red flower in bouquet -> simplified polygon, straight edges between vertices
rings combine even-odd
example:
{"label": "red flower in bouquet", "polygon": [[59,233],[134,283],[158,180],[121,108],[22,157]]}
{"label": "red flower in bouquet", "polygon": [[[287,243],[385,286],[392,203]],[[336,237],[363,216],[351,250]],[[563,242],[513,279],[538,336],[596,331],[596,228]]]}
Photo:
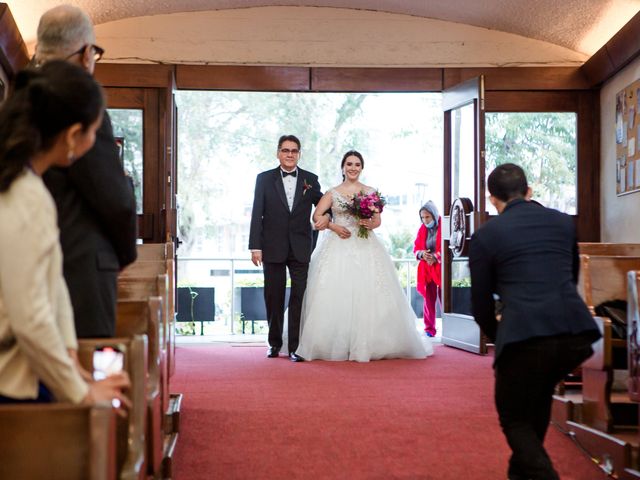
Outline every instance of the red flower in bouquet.
{"label": "red flower in bouquet", "polygon": [[[354,194],[350,202],[344,203],[342,205],[350,214],[359,219],[370,219],[377,213],[381,213],[386,202],[383,196],[377,190],[368,194],[362,191],[356,194]],[[369,230],[361,225],[358,230],[358,237],[363,238],[368,238]]]}
{"label": "red flower in bouquet", "polygon": [[306,179],[304,179],[303,186],[303,190],[302,195],[304,196],[308,190],[312,188],[312,185],[308,183]]}

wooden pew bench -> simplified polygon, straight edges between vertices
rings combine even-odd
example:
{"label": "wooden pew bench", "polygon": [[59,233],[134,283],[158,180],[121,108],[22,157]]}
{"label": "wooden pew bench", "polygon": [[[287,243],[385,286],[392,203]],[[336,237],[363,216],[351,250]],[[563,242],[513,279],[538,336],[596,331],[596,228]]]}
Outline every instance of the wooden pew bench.
{"label": "wooden pew bench", "polygon": [[131,382],[131,388],[126,393],[132,403],[126,418],[116,417],[116,453],[117,477],[122,480],[141,480],[147,478],[145,438],[146,423],[147,357],[147,338],[143,335],[134,335],[129,337],[122,337],[98,339],[85,339],[79,340],[78,358],[81,364],[88,372],[93,372],[93,352],[100,347],[110,346],[124,353],[124,369],[129,375]]}
{"label": "wooden pew bench", "polygon": [[634,243],[617,243],[583,242],[578,243],[579,250],[579,254],[583,255],[598,256],[627,256],[636,257],[640,256],[640,244]]}
{"label": "wooden pew bench", "polygon": [[116,335],[126,337],[137,335],[145,335],[148,339],[147,387],[145,395],[147,420],[146,424],[147,464],[149,474],[159,476],[162,467],[164,435],[163,426],[164,413],[162,406],[162,395],[167,393],[166,375],[161,372],[166,368],[165,359],[162,353],[160,339],[161,335],[162,301],[160,297],[155,296],[140,300],[119,300],[117,304]]}
{"label": "wooden pew bench", "polygon": [[[602,339],[593,345],[594,355],[582,365],[583,389],[583,423],[605,432],[612,432],[615,425],[638,425],[638,411],[626,391],[613,391],[614,370],[627,370],[626,359],[627,340],[612,338],[611,319],[595,316],[595,307],[605,301],[627,298],[627,271],[640,269],[640,257],[580,255],[581,265],[579,291],[599,326],[603,335]],[[623,364],[615,364],[615,357],[623,359]]]}
{"label": "wooden pew bench", "polygon": [[175,371],[174,359],[175,355],[175,262],[173,258],[169,257],[168,258],[159,260],[137,260],[122,271],[119,276],[119,281],[131,277],[137,278],[144,277],[151,277],[159,275],[166,274],[168,279],[168,300],[165,306],[167,310],[167,328],[166,332],[167,354],[167,364],[169,376],[172,376]]}
{"label": "wooden pew bench", "polygon": [[91,480],[115,480],[117,474],[116,455],[116,416],[111,406],[80,406],[61,404],[52,404],[8,405],[0,407],[0,478],[5,479]]}
{"label": "wooden pew bench", "polygon": [[[144,300],[152,296],[157,296],[161,298],[164,306],[167,303],[169,296],[168,276],[165,274],[146,277],[121,277],[118,281],[118,297],[119,301],[139,301]],[[165,414],[165,419],[163,423],[165,433],[178,433],[177,429],[179,412],[179,407],[181,400],[181,394],[171,395],[169,389],[169,374],[166,359],[168,355],[168,350],[169,346],[165,343],[160,346],[162,361],[160,371],[162,392],[162,410]],[[167,315],[169,315],[168,309],[162,309],[162,323],[164,329],[168,328]]]}

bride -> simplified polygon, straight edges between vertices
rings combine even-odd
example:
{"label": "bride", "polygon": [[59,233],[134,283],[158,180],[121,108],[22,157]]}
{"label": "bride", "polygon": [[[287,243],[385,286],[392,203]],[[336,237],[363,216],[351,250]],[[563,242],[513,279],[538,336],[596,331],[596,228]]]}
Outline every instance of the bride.
{"label": "bride", "polygon": [[[315,220],[331,209],[334,219],[311,257],[307,286],[302,308],[300,345],[295,353],[307,360],[352,360],[362,362],[386,358],[424,358],[434,352],[430,339],[420,337],[416,327],[416,317],[401,288],[393,263],[381,242],[372,231],[381,225],[380,214],[376,213],[372,219],[358,220],[347,212],[342,204],[350,201],[353,195],[362,191],[369,193],[376,190],[358,181],[365,164],[360,152],[350,151],[344,155],[341,165],[344,181],[326,193],[319,202],[313,216]],[[368,238],[359,238],[356,233],[360,225],[369,230]]]}

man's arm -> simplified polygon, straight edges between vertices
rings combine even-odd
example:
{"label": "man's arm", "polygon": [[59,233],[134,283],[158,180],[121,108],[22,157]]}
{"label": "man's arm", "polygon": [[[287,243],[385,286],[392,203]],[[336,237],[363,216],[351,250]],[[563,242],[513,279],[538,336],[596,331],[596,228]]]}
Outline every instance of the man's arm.
{"label": "man's arm", "polygon": [[495,273],[491,258],[478,240],[472,238],[470,242],[469,261],[471,276],[471,289],[472,311],[476,322],[491,341],[495,341],[497,328],[497,321],[495,315],[495,304],[493,296],[495,289]]}
{"label": "man's arm", "polygon": [[[314,230],[323,230],[328,228],[331,220],[332,214],[330,207],[331,206],[329,203],[329,208],[327,208],[323,215],[317,219],[316,219],[314,215]],[[312,201],[314,206],[318,207],[320,202],[324,196],[321,190],[321,187],[316,176],[316,178],[312,185],[312,191],[314,192],[314,196]]]}
{"label": "man's arm", "polygon": [[118,152],[109,118],[105,112],[103,122],[96,134],[96,141],[94,147],[69,168],[69,177],[77,190],[95,213],[101,226],[105,232],[118,257],[121,269],[136,259],[137,218],[135,196],[130,179],[126,177],[118,156]]}
{"label": "man's arm", "polygon": [[249,241],[248,248],[253,251],[256,250],[262,250],[262,233],[263,225],[262,225],[264,209],[264,179],[259,175],[256,180],[256,184],[254,192],[254,197],[251,218]]}

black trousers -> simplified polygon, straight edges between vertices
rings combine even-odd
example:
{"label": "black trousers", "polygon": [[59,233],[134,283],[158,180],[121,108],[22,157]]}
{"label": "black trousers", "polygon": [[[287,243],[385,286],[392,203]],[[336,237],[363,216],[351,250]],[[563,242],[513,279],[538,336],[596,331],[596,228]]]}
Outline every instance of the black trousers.
{"label": "black trousers", "polygon": [[555,480],[560,479],[545,450],[543,444],[550,419],[553,393],[556,384],[577,367],[592,354],[591,344],[593,340],[591,336],[582,334],[577,336],[567,335],[538,338],[505,346],[495,365],[495,400],[501,426],[512,452],[509,464],[508,476],[510,480]]}
{"label": "black trousers", "polygon": [[286,269],[288,268],[291,281],[291,288],[288,307],[288,346],[289,352],[295,352],[298,347],[300,331],[300,322],[302,302],[306,288],[309,263],[297,261],[291,251],[285,263],[263,263],[265,287],[264,289],[266,310],[269,327],[268,340],[270,346],[280,350],[283,342],[282,336],[283,332],[286,286]]}

